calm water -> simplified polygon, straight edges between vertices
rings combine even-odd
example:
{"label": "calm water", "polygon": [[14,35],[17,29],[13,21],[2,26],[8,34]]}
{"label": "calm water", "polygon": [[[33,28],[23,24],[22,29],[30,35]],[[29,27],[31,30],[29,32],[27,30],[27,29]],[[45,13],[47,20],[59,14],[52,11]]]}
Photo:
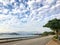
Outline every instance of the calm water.
{"label": "calm water", "polygon": [[3,38],[11,38],[22,37],[34,37],[39,35],[0,35],[0,39]]}

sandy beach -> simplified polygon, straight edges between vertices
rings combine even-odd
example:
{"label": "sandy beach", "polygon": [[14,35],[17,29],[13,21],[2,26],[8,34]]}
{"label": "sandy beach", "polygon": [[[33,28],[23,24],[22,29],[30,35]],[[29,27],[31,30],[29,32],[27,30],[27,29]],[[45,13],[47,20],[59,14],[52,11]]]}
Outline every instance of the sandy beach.
{"label": "sandy beach", "polygon": [[47,36],[45,37],[37,38],[25,40],[19,41],[8,42],[4,43],[0,43],[0,45],[45,45],[51,40],[53,36]]}

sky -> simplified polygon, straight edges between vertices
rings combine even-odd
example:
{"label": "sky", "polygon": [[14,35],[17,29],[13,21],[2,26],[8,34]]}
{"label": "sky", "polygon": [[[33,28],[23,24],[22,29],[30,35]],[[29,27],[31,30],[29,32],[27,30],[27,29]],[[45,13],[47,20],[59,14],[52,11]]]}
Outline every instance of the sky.
{"label": "sky", "polygon": [[44,25],[50,20],[56,18],[60,19],[60,0],[0,0],[0,32],[12,32],[25,31],[35,31],[39,32],[50,31],[50,29],[42,27],[44,26],[42,25]]}

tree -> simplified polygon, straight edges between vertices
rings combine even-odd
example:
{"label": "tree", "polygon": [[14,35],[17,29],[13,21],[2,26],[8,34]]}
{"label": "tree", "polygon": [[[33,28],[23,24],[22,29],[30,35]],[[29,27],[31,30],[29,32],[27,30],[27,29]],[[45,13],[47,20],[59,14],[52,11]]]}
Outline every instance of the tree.
{"label": "tree", "polygon": [[47,32],[49,31],[46,31],[42,33],[43,36],[52,35],[56,34],[55,33],[51,31]]}
{"label": "tree", "polygon": [[57,39],[58,37],[58,33],[60,29],[60,19],[55,19],[57,18],[53,19],[49,21],[47,21],[49,22],[42,27],[47,27],[51,29],[56,32]]}
{"label": "tree", "polygon": [[49,33],[45,31],[45,33],[44,31],[42,35],[44,36],[47,36]]}

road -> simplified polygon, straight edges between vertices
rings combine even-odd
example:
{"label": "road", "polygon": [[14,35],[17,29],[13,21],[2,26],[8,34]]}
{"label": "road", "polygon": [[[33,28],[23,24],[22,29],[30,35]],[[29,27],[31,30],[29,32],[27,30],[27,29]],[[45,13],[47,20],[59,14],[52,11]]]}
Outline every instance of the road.
{"label": "road", "polygon": [[33,39],[25,40],[12,42],[5,43],[1,43],[0,45],[45,45],[51,40],[53,36],[47,36],[45,37],[37,38]]}

